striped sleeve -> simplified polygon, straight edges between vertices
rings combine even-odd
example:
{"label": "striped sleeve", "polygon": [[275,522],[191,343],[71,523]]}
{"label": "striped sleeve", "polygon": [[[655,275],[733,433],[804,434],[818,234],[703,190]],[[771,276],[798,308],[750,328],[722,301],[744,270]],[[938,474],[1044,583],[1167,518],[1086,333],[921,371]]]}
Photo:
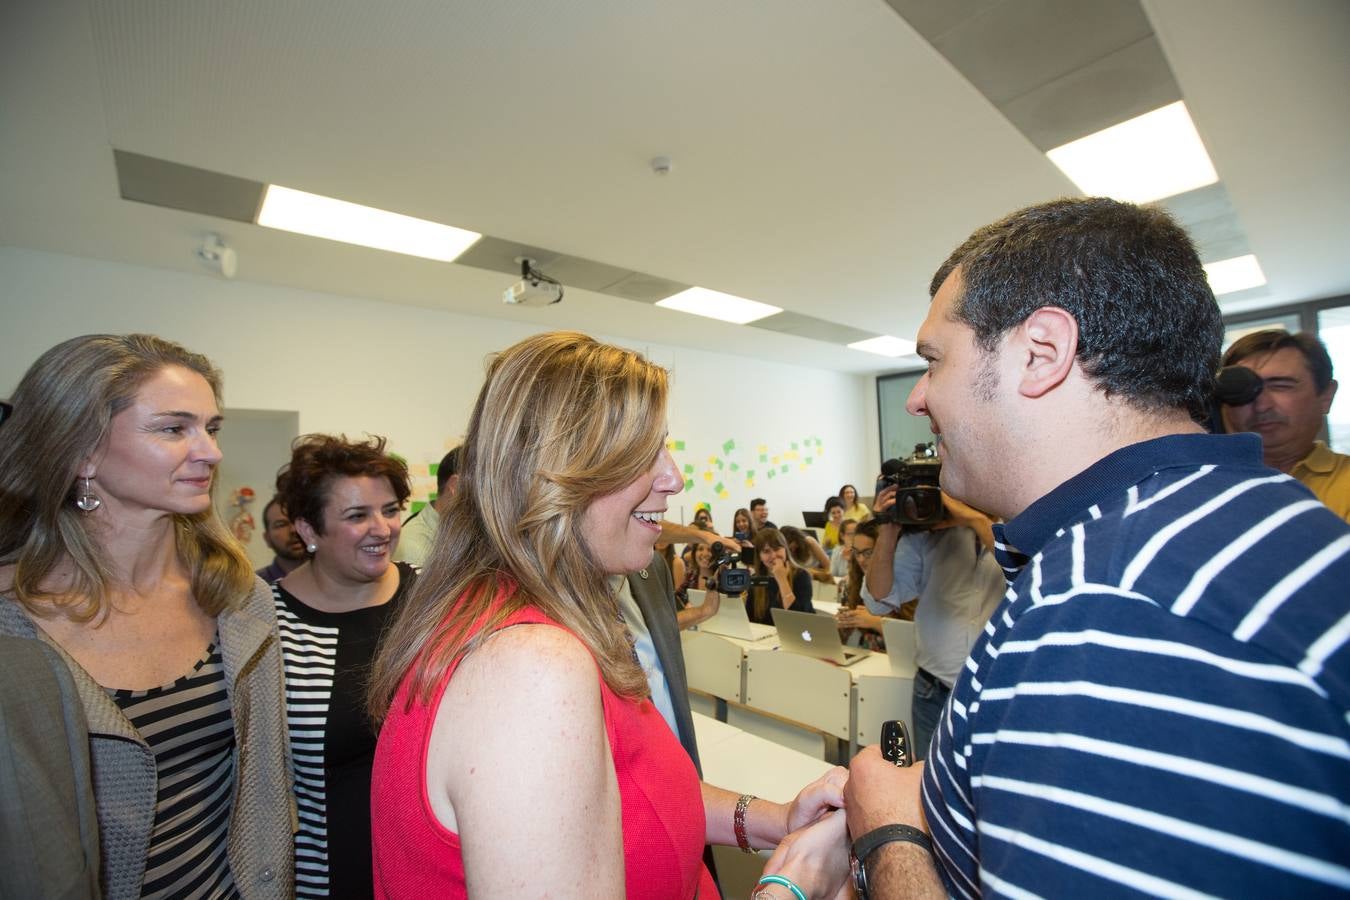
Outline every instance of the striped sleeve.
{"label": "striped sleeve", "polygon": [[[1176,615],[1169,606],[1127,587],[1093,582],[1082,532],[1071,529],[1063,541],[1063,559],[1045,564],[1069,577],[1049,578],[1038,557],[1018,583],[1028,592],[1021,602],[1004,604],[987,626],[953,695],[924,784],[924,801],[948,888],[955,896],[1339,896],[1350,890],[1350,730],[1343,710],[1307,665],[1296,666],[1212,623]],[[1306,660],[1344,651],[1343,618],[1312,640]],[[1285,570],[1311,577],[1304,561],[1323,553],[1315,544],[1281,558]],[[1276,584],[1287,577],[1278,571],[1268,577]]]}

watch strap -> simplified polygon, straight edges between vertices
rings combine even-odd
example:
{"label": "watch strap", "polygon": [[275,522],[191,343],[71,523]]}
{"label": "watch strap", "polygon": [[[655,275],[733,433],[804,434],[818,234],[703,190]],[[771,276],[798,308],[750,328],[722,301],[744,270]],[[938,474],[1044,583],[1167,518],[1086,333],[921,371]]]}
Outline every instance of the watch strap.
{"label": "watch strap", "polygon": [[880,827],[866,833],[853,842],[852,851],[855,858],[865,866],[868,856],[879,847],[887,843],[902,841],[918,844],[931,854],[932,846],[929,836],[916,827],[902,824],[893,824]]}

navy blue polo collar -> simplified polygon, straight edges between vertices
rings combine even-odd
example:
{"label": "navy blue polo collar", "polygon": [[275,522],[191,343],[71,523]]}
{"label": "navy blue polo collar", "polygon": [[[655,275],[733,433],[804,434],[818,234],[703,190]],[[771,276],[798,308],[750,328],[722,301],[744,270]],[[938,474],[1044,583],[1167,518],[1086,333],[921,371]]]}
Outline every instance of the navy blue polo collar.
{"label": "navy blue polo collar", "polygon": [[1001,528],[1001,541],[1029,557],[1036,555],[1059,530],[1084,518],[1088,509],[1113,497],[1157,471],[1177,467],[1191,468],[1203,465],[1219,465],[1263,468],[1260,435],[1245,433],[1230,435],[1188,434],[1167,436],[1129,445],[1108,455],[1039,499]]}

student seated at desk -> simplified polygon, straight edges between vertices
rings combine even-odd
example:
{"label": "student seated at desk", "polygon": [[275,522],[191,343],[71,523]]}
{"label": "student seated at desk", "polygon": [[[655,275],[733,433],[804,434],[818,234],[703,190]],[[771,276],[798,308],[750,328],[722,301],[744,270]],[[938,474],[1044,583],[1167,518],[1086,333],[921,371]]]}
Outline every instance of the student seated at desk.
{"label": "student seated at desk", "polygon": [[814,613],[811,575],[805,570],[797,567],[790,558],[787,541],[777,528],[763,528],[755,533],[753,543],[756,553],[756,575],[770,579],[767,584],[754,586],[746,595],[747,613],[751,621],[761,624],[773,624],[770,610],[774,607]]}
{"label": "student seated at desk", "polygon": [[830,565],[829,558],[817,540],[809,534],[792,526],[784,526],[781,530],[788,547],[789,555],[794,565],[805,570],[813,580],[823,583],[833,583],[833,578],[829,573]]}
{"label": "student seated at desk", "polygon": [[[886,647],[883,635],[883,617],[869,611],[863,603],[861,592],[866,573],[878,536],[879,524],[876,519],[870,519],[857,527],[852,533],[848,580],[841,597],[840,608],[836,615],[843,642],[885,652]],[[891,617],[912,621],[918,598],[905,602]]]}

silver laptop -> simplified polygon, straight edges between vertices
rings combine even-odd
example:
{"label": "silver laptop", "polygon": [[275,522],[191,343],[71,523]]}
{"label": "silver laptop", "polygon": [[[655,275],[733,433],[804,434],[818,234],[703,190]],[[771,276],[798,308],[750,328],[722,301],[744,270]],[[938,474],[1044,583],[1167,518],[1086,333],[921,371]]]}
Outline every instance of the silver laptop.
{"label": "silver laptop", "polygon": [[[760,624],[751,622],[745,609],[743,597],[732,597],[723,595],[717,614],[696,626],[701,631],[751,641],[767,640],[776,637],[777,631],[774,626]],[[690,606],[701,606],[705,599],[706,591],[691,589],[687,593]]]}
{"label": "silver laptop", "polygon": [[870,651],[843,646],[839,636],[838,624],[833,616],[814,613],[805,613],[773,607],[771,611],[782,649],[825,660],[844,666],[848,666],[870,655]]}
{"label": "silver laptop", "polygon": [[914,678],[916,674],[917,635],[914,621],[885,618],[882,623],[884,638],[892,674],[902,677]]}

